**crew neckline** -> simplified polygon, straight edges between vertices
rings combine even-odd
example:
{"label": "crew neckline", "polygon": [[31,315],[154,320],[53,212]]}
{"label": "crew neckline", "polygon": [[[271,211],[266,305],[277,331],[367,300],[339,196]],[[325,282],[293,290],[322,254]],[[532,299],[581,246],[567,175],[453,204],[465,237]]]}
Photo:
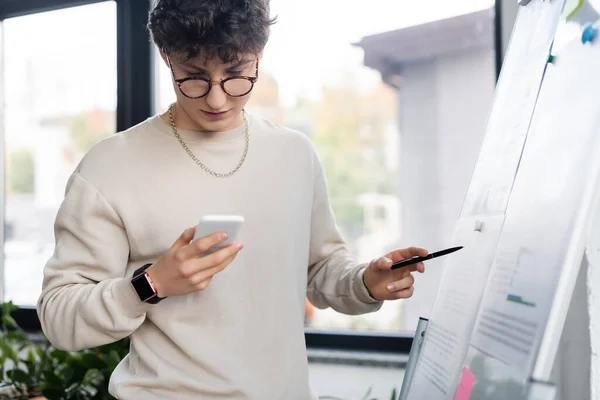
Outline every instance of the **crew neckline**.
{"label": "crew neckline", "polygon": [[[245,125],[243,122],[240,126],[229,130],[216,132],[206,132],[189,130],[177,129],[179,134],[184,141],[198,143],[214,143],[232,141],[244,136],[245,132]],[[159,113],[149,118],[149,122],[160,132],[176,139],[172,127],[163,121]],[[249,129],[252,125],[252,116],[247,112],[245,112],[248,121]]]}

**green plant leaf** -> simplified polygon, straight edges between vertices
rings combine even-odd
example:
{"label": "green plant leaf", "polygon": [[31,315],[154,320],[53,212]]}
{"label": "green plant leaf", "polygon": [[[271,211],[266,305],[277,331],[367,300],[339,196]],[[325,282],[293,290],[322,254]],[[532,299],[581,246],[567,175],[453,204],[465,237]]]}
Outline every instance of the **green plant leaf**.
{"label": "green plant leaf", "polygon": [[7,372],[7,376],[11,383],[22,383],[27,385],[31,383],[31,378],[29,374],[25,371],[20,369],[14,369]]}
{"label": "green plant leaf", "polygon": [[87,370],[84,377],[82,381],[85,386],[92,385],[95,387],[102,383],[103,380],[104,382],[104,377],[102,373],[99,369],[90,369],[88,370]]}
{"label": "green plant leaf", "polygon": [[[28,394],[41,393],[49,400],[115,400],[108,392],[108,383],[113,370],[129,351],[129,337],[97,348],[76,352],[67,352],[53,348],[47,339],[41,344],[33,344],[18,327],[14,330],[0,330],[0,376],[6,377],[10,374],[18,391],[16,399],[26,400]],[[9,322],[4,326],[9,329],[14,320],[10,314],[12,309],[10,305],[2,308],[1,316]],[[9,364],[19,366],[4,374],[5,362]],[[18,352],[19,348],[24,348],[23,354]]]}
{"label": "green plant leaf", "polygon": [[18,345],[18,352],[20,353],[27,348],[31,346],[31,343],[27,342],[23,342]]}
{"label": "green plant leaf", "polygon": [[36,361],[37,360],[35,350],[34,352],[34,348],[29,348],[27,354],[27,361],[32,363]]}
{"label": "green plant leaf", "polygon": [[397,393],[396,388],[393,388],[391,398],[391,400],[397,400]]}
{"label": "green plant leaf", "polygon": [[51,369],[51,370],[46,372],[44,375],[45,380],[44,385],[44,387],[51,388],[55,388],[60,389],[64,386],[65,382],[58,376],[53,372],[55,371]]}
{"label": "green plant leaf", "polygon": [[14,329],[18,329],[19,327],[14,319],[11,315],[3,315],[2,318],[2,322],[4,326],[10,328]]}
{"label": "green plant leaf", "polygon": [[59,388],[47,388],[42,390],[42,394],[49,400],[62,400],[64,397],[64,390]]}
{"label": "green plant leaf", "polygon": [[98,357],[96,354],[92,353],[84,353],[82,356],[81,360],[83,364],[86,368],[93,369],[101,369],[106,367],[106,362]]}
{"label": "green plant leaf", "polygon": [[69,353],[65,351],[55,349],[51,351],[50,356],[50,357],[59,361],[62,363],[64,363],[71,357]]}
{"label": "green plant leaf", "polygon": [[48,354],[48,349],[44,346],[36,346],[34,350],[39,358],[41,359],[42,358],[47,354]]}
{"label": "green plant leaf", "polygon": [[9,314],[18,310],[18,306],[15,305],[11,302],[13,301],[7,301],[2,304],[2,315],[9,315]]}
{"label": "green plant leaf", "polygon": [[19,358],[17,353],[15,350],[8,342],[4,341],[0,341],[0,351],[4,358],[5,359],[7,358],[11,360],[16,364],[18,363]]}
{"label": "green plant leaf", "polygon": [[369,397],[372,391],[372,387],[369,387],[366,393],[363,397],[363,400],[369,400]]}
{"label": "green plant leaf", "polygon": [[29,375],[33,378],[34,377],[37,364],[34,360],[33,362],[26,359],[21,359],[21,363],[22,369],[27,371]]}
{"label": "green plant leaf", "polygon": [[73,377],[74,373],[74,369],[69,367],[66,367],[62,372],[62,374],[64,378],[64,380],[68,382],[69,380],[70,382]]}
{"label": "green plant leaf", "polygon": [[70,377],[69,381],[76,383],[80,383],[83,379],[87,370],[87,369],[83,363],[79,360],[73,360],[73,361],[70,366],[73,372],[71,377]]}
{"label": "green plant leaf", "polygon": [[20,341],[28,341],[28,340],[26,336],[23,332],[17,331],[10,331],[12,332],[8,332],[4,335],[3,339],[7,340]]}
{"label": "green plant leaf", "polygon": [[116,350],[111,350],[108,354],[106,362],[108,366],[111,370],[115,368],[120,363],[122,358]]}

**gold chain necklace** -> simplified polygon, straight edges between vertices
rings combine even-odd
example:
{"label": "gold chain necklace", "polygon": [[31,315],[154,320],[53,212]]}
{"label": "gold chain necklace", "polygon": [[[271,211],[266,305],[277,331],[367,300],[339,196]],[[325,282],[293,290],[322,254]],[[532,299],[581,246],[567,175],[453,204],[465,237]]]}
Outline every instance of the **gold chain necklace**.
{"label": "gold chain necklace", "polygon": [[168,111],[171,126],[174,134],[185,151],[199,167],[208,173],[218,178],[226,178],[232,175],[238,171],[244,162],[248,151],[249,143],[249,126],[245,111],[241,111],[245,126],[245,147],[240,161],[234,169],[227,173],[219,173],[212,170],[205,165],[195,156],[181,137],[175,125],[172,110],[174,103],[169,106]]}

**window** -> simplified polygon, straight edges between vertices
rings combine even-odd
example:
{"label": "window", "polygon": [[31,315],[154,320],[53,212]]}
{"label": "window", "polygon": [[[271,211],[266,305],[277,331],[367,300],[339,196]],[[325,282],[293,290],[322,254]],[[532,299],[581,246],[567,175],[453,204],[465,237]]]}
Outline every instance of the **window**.
{"label": "window", "polygon": [[[462,0],[457,2],[404,3],[393,0],[375,0],[367,7],[356,2],[271,0],[272,14],[279,16],[261,64],[261,76],[249,106],[252,112],[304,132],[314,141],[327,169],[330,197],[341,230],[359,259],[367,261],[393,248],[417,245],[433,250],[443,247],[450,238],[476,156],[496,82],[493,1]],[[85,151],[97,140],[118,130],[126,128],[149,116],[147,71],[142,71],[146,56],[130,56],[149,42],[143,27],[148,9],[140,3],[106,1],[88,5],[7,19],[2,22],[2,100],[5,179],[4,216],[4,297],[22,306],[34,305],[40,290],[43,266],[53,250],[53,219],[63,195],[66,179]],[[375,332],[413,330],[419,316],[429,315],[442,272],[441,262],[430,261],[426,275],[417,277],[415,296],[411,300],[387,303],[379,313],[352,317],[308,307],[310,328],[371,330]],[[174,98],[169,71],[155,53],[155,109],[162,112]],[[45,6],[82,4],[75,0],[38,1]],[[0,0],[8,9],[27,8],[23,3]],[[31,30],[45,35],[29,36],[21,33]],[[123,17],[119,39],[116,20]],[[122,55],[117,67],[117,52]]]}
{"label": "window", "polygon": [[[361,260],[367,261],[397,247],[416,245],[437,251],[450,239],[475,160],[493,95],[496,73],[494,42],[494,3],[490,1],[468,1],[400,2],[396,0],[374,0],[366,6],[361,2],[307,0],[303,1],[271,0],[272,14],[278,17],[261,63],[260,77],[248,107],[253,113],[301,131],[310,137],[316,145],[325,165],[331,202],[340,228],[352,249]],[[441,265],[431,262],[425,275],[417,277],[415,297],[407,301],[389,302],[377,313],[352,317],[339,314],[332,310],[316,310],[307,303],[309,327],[331,329],[370,329],[380,331],[413,330],[419,317],[429,314],[441,276]],[[168,69],[156,54],[157,73],[155,107],[162,113],[175,98]]]}
{"label": "window", "polygon": [[34,306],[40,293],[44,265],[53,252],[54,244],[53,224],[59,206],[63,198],[67,180],[85,152],[96,142],[116,131],[117,76],[116,71],[116,2],[109,1],[100,3],[2,20],[4,73],[1,77],[3,90],[4,114],[3,140],[4,144],[5,195],[4,232],[4,267],[3,276],[4,298],[22,306]]}

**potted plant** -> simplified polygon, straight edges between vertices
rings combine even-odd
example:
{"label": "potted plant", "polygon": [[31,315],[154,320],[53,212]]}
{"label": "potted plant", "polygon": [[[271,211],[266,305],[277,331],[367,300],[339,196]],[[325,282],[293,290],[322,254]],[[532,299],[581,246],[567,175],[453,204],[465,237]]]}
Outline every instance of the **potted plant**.
{"label": "potted plant", "polygon": [[127,338],[111,344],[92,349],[75,352],[68,352],[54,349],[42,333],[38,334],[39,340],[33,339],[22,330],[11,315],[17,308],[10,302],[2,304],[0,339],[0,379],[2,383],[0,390],[0,399],[94,400],[104,400],[113,399],[108,392],[108,382],[113,369],[129,351],[129,342]]}

